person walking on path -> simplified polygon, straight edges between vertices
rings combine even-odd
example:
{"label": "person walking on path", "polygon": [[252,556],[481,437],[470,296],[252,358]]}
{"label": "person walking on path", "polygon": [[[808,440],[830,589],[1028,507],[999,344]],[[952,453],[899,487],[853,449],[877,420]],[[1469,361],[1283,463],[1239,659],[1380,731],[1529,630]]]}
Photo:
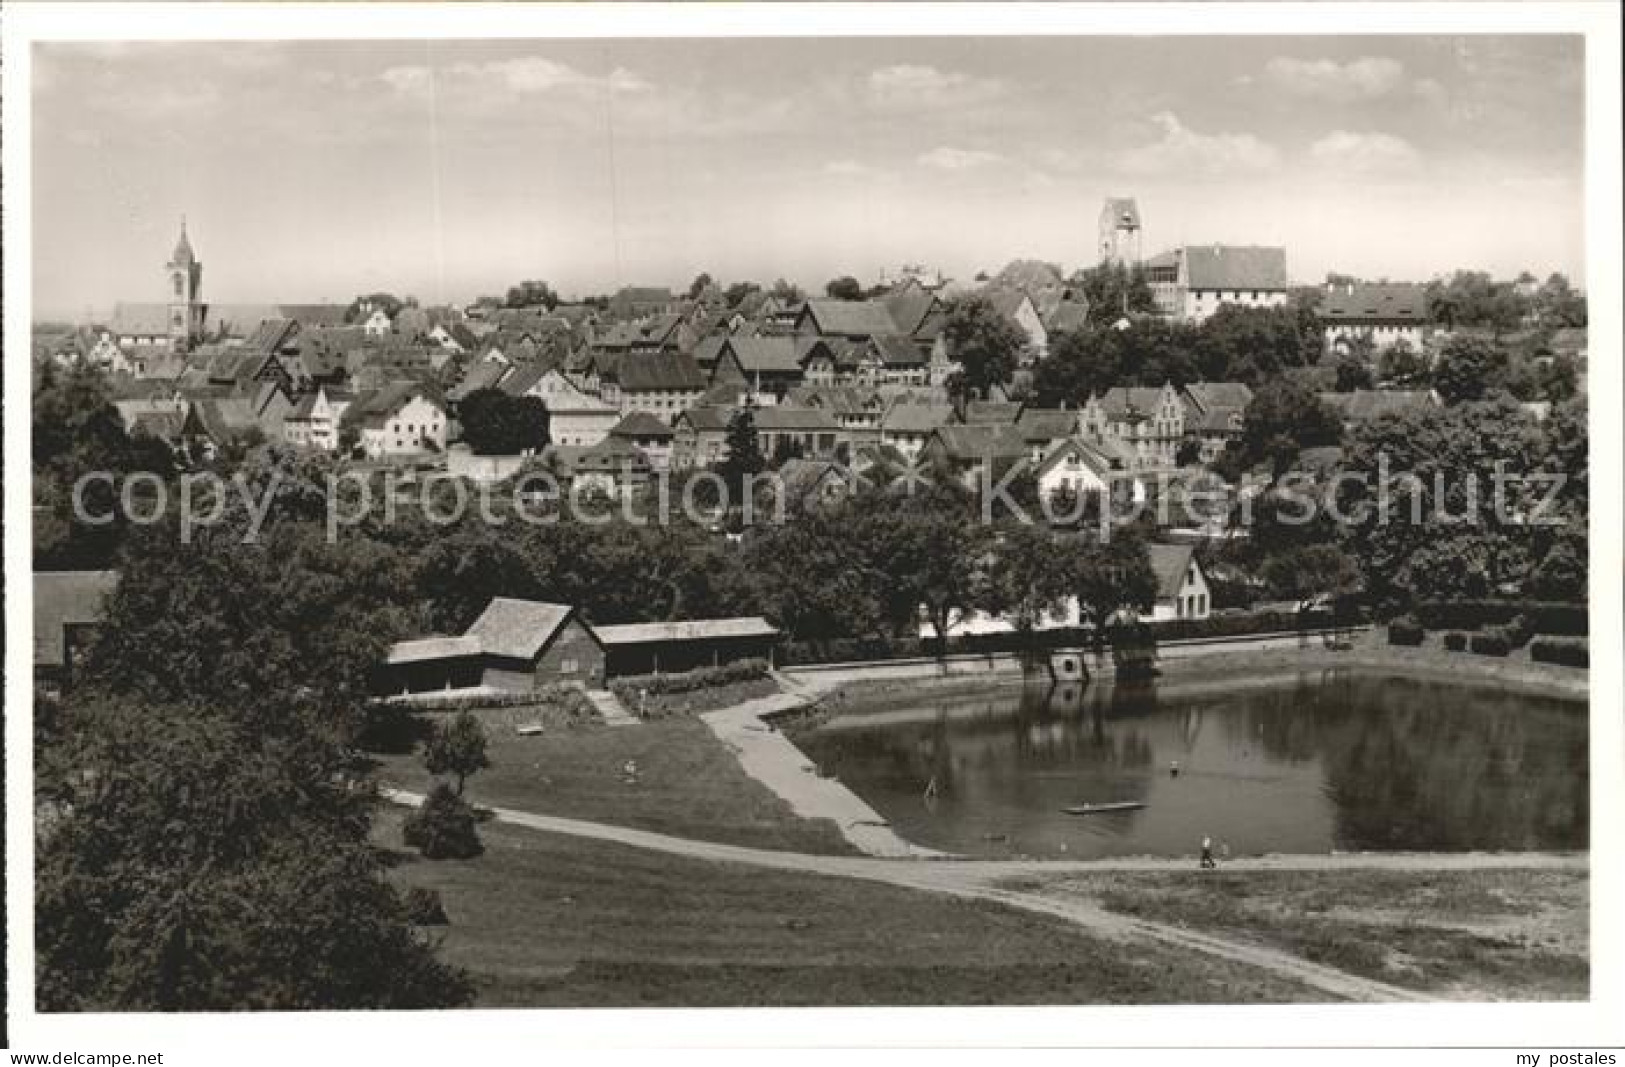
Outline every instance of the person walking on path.
{"label": "person walking on path", "polygon": [[1213,855],[1211,837],[1205,835],[1201,842],[1200,869],[1216,869],[1216,862]]}

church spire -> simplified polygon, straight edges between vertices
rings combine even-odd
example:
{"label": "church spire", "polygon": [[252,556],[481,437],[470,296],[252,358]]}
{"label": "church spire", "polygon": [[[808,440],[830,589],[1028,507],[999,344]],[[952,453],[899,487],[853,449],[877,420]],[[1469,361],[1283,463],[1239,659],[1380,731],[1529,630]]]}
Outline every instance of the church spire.
{"label": "church spire", "polygon": [[181,217],[180,234],[173,256],[173,263],[189,263],[195,260],[195,254],[189,241],[186,228],[186,219],[184,213]]}

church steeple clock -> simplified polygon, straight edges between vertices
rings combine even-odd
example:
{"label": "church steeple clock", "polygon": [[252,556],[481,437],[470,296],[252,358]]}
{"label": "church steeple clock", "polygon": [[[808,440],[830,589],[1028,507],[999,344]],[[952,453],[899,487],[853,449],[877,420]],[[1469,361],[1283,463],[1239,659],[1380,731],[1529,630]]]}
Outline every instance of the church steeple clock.
{"label": "church steeple clock", "polygon": [[173,346],[185,350],[200,336],[202,324],[201,285],[202,267],[190,244],[183,215],[179,240],[166,268],[169,285],[169,313],[168,330]]}

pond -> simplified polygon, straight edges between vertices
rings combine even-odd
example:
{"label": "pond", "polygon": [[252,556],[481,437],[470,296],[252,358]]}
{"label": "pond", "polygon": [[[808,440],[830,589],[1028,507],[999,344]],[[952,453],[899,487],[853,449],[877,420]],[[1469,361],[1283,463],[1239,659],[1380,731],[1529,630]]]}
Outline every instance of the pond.
{"label": "pond", "polygon": [[[1398,675],[1330,669],[1279,676],[991,688],[976,696],[931,694],[865,706],[853,701],[836,717],[793,738],[822,773],[837,777],[916,844],[970,856],[1193,856],[1207,834],[1222,855],[1348,851],[1576,850],[1588,847],[1588,756],[1585,703]],[[1080,816],[1063,813],[1065,806],[1137,802],[1144,808]]]}

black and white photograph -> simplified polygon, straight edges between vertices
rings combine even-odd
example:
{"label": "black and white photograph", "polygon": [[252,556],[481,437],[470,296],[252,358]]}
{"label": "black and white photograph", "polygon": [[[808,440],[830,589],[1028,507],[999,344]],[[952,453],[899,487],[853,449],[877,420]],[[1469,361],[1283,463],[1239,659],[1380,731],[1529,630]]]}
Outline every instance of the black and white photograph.
{"label": "black and white photograph", "polygon": [[446,1062],[482,1031],[538,1052],[574,1040],[600,1046],[1488,1046],[1506,1067],[1618,1064],[1622,962],[1619,10],[1603,4],[1139,5],[5,5],[6,1043],[15,1063],[285,1063],[307,1024],[325,1036],[300,1062]]}

